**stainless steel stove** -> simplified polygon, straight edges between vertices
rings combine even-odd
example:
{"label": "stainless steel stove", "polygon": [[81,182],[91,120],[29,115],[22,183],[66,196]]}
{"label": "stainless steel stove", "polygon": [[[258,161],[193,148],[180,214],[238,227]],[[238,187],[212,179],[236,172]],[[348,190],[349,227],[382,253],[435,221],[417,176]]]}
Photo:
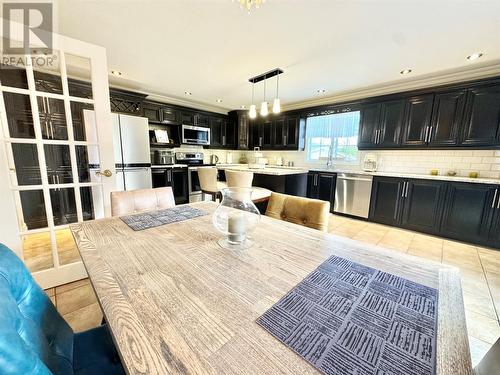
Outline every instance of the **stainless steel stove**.
{"label": "stainless steel stove", "polygon": [[188,175],[189,197],[189,203],[197,202],[202,200],[202,193],[198,175],[198,167],[208,166],[212,166],[215,164],[210,164],[204,163],[204,154],[202,153],[176,152],[175,155],[176,164],[184,164],[188,166]]}

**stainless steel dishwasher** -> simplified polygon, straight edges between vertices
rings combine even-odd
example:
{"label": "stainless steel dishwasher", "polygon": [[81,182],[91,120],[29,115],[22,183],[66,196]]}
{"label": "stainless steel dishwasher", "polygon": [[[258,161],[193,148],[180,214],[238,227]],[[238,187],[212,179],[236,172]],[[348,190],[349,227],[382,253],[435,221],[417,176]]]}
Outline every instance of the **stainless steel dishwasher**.
{"label": "stainless steel dishwasher", "polygon": [[335,201],[334,208],[334,212],[341,213],[364,218],[368,218],[370,205],[373,176],[364,174],[348,173],[338,173],[337,175]]}

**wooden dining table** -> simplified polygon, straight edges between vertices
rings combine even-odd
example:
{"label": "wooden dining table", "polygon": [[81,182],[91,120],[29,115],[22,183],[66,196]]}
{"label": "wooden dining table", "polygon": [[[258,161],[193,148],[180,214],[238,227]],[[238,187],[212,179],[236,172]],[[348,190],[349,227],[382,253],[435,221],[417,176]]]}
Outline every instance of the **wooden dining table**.
{"label": "wooden dining table", "polygon": [[383,248],[263,216],[252,237],[255,242],[251,248],[241,251],[226,250],[217,244],[222,235],[212,225],[212,214],[218,204],[211,202],[201,202],[190,205],[209,214],[196,218],[135,232],[117,217],[72,224],[71,229],[126,372],[132,374],[317,374],[317,370],[257,324],[255,320],[330,256],[334,255],[438,289],[437,374],[472,374],[459,271],[455,268]]}

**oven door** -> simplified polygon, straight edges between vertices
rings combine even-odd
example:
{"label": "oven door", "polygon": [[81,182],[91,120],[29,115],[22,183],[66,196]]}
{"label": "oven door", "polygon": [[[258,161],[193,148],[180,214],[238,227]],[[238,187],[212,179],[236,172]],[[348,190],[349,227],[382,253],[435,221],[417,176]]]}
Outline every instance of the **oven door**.
{"label": "oven door", "polygon": [[182,143],[187,144],[206,145],[210,145],[210,129],[208,128],[194,126],[188,125],[182,125]]}

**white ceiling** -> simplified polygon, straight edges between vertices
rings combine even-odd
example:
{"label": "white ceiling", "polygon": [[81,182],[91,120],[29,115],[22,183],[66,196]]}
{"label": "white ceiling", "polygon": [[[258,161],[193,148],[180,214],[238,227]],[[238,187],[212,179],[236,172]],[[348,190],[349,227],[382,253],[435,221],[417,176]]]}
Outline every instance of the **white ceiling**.
{"label": "white ceiling", "polygon": [[[58,4],[59,33],[103,46],[107,49],[109,69],[123,71],[123,78],[110,77],[110,84],[186,100],[185,90],[193,92],[190,100],[231,110],[251,103],[251,85],[248,78],[279,66],[286,71],[280,78],[280,95],[284,106],[318,97],[316,89],[326,89],[324,96],[332,96],[369,87],[408,80],[451,69],[466,69],[486,65],[500,65],[500,0],[391,0],[340,1],[330,0],[269,0],[259,9],[248,14],[230,0],[159,0],[155,1],[61,0]],[[475,62],[468,61],[465,57],[476,50],[485,54]],[[268,102],[276,91],[274,78],[268,85]],[[262,85],[256,85],[256,102],[262,101]],[[407,67],[414,70],[409,76],[402,76],[399,72]],[[216,98],[222,98],[224,103],[216,104]]]}

